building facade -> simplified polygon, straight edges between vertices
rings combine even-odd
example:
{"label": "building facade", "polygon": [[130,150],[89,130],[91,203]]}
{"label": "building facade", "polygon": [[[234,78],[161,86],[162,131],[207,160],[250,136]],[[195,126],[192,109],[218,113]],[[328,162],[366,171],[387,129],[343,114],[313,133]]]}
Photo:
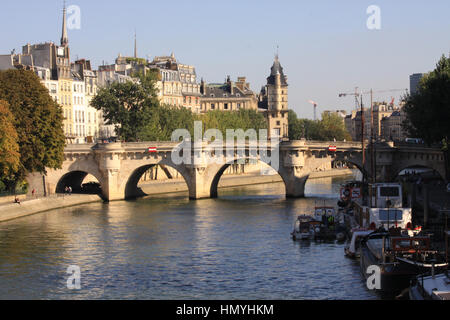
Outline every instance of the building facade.
{"label": "building facade", "polygon": [[213,110],[230,111],[234,111],[242,109],[249,109],[256,110],[258,109],[257,98],[255,94],[250,89],[250,85],[246,81],[246,77],[239,77],[237,82],[232,82],[229,76],[225,84],[207,84],[202,80],[200,87],[201,98],[200,99],[200,112],[204,113]]}
{"label": "building facade", "polygon": [[423,74],[421,73],[418,73],[410,75],[410,94],[413,95],[417,93],[420,83],[421,79],[423,78]]}

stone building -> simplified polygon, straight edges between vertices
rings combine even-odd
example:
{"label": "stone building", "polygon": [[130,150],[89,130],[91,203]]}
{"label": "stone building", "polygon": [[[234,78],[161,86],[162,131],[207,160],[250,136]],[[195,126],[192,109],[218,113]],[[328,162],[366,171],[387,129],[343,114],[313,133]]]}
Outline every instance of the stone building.
{"label": "stone building", "polygon": [[157,84],[161,103],[168,105],[184,107],[187,108],[196,113],[200,112],[200,85],[197,81],[196,71],[194,66],[179,63],[175,57],[175,56],[172,52],[171,56],[159,56],[154,58],[148,65],[149,68],[158,70],[160,79]]}
{"label": "stone building", "polygon": [[395,106],[393,100],[391,103],[381,102],[374,102],[372,111],[370,108],[364,108],[362,113],[361,110],[353,111],[351,115],[347,115],[344,120],[347,130],[350,134],[354,142],[355,141],[362,141],[362,128],[363,116],[364,118],[364,140],[370,141],[372,137],[377,141],[384,139],[386,139],[382,131],[382,119],[390,117],[394,113],[400,110],[401,106]]}
{"label": "stone building", "polygon": [[406,114],[403,109],[394,111],[391,115],[384,117],[381,121],[381,136],[383,140],[390,141],[404,141],[408,137],[407,133],[403,128],[403,124],[406,119]]}
{"label": "stone building", "polygon": [[275,130],[282,140],[289,140],[288,121],[288,87],[287,78],[284,73],[277,54],[275,60],[271,69],[271,73],[267,79],[267,84],[261,91],[259,98],[259,107],[262,111],[267,119],[269,132]]}
{"label": "stone building", "polygon": [[201,98],[200,99],[201,109],[202,114],[211,110],[234,111],[241,109],[247,109],[258,110],[257,96],[250,90],[250,86],[245,77],[239,77],[237,82],[232,82],[229,76],[224,84],[207,84],[202,80],[200,87]]}

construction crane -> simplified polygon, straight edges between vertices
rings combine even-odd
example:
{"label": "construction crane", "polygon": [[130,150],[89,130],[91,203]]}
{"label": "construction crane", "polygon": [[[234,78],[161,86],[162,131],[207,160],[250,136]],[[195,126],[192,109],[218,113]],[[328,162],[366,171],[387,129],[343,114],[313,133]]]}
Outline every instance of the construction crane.
{"label": "construction crane", "polygon": [[395,92],[404,91],[406,94],[408,91],[408,89],[394,89],[375,91],[371,90],[366,92],[359,92],[359,88],[357,87],[356,86],[355,91],[356,92],[348,93],[340,93],[339,96],[341,98],[349,96],[354,96],[355,98],[355,109],[357,110],[361,108],[362,110],[362,107],[360,103],[360,97],[362,102],[362,96],[365,95],[371,94],[371,96],[376,93],[382,93]]}
{"label": "construction crane", "polygon": [[308,103],[312,104],[314,108],[314,121],[318,120],[317,119],[317,103],[311,100],[309,100]]}

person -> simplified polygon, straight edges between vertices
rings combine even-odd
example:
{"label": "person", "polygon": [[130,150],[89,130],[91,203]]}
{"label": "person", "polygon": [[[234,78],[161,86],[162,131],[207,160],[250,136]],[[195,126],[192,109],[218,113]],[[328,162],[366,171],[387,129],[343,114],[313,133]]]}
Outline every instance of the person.
{"label": "person", "polygon": [[15,200],[14,202],[20,205],[21,204],[20,200],[16,195]]}
{"label": "person", "polygon": [[68,191],[69,191],[69,195],[73,194],[72,193],[72,187],[69,186]]}
{"label": "person", "polygon": [[32,197],[34,197],[36,192],[36,191],[34,188],[32,191]]}
{"label": "person", "polygon": [[64,190],[64,193],[67,194],[68,192],[68,186],[66,186]]}

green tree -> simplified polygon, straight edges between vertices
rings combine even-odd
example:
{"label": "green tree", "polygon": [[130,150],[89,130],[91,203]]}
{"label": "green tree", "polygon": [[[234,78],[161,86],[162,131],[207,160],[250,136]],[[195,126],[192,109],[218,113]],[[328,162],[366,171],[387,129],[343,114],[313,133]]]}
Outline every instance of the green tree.
{"label": "green tree", "polygon": [[292,140],[300,140],[304,138],[305,138],[305,129],[304,122],[300,119],[298,119],[297,115],[293,110],[289,110],[288,114],[289,130],[289,139]]}
{"label": "green tree", "polygon": [[337,115],[325,113],[322,116],[322,120],[318,121],[314,121],[309,119],[299,119],[294,111],[290,109],[289,114],[289,136],[290,140],[297,140],[302,139],[322,141],[332,141],[335,139],[339,141],[345,140],[350,141],[351,137],[345,127],[343,119]]}
{"label": "green tree", "polygon": [[14,175],[18,172],[20,165],[20,157],[18,141],[18,135],[14,125],[15,119],[9,108],[7,101],[0,100],[0,174],[0,181],[7,181],[14,180]]}
{"label": "green tree", "polygon": [[152,109],[160,107],[156,89],[157,74],[152,70],[144,75],[143,73],[135,74],[135,80],[124,83],[113,83],[107,87],[100,89],[96,96],[91,101],[92,106],[98,110],[102,110],[105,119],[108,125],[115,125],[117,134],[122,140],[131,142],[140,140],[141,133],[145,131],[145,127],[149,125],[151,118],[154,113]]}
{"label": "green tree", "polygon": [[267,129],[267,123],[263,115],[256,110],[241,109],[237,111],[229,111],[213,110],[201,115],[197,116],[196,121],[202,121],[203,125],[203,130],[205,131],[209,129],[217,129],[222,133],[224,140],[226,137],[227,129],[234,130],[242,129],[242,130],[246,131],[253,128],[259,135],[259,129]]}
{"label": "green tree", "polygon": [[65,139],[63,129],[63,115],[61,107],[53,100],[49,94],[48,89],[41,83],[39,78],[31,71],[23,70],[8,70],[0,72],[0,99],[5,100],[9,105],[11,113],[14,115],[14,124],[18,137],[18,142],[20,149],[20,164],[18,172],[15,175],[15,181],[17,182],[24,179],[25,175],[29,172],[39,172],[44,173],[47,168],[51,168],[56,169],[61,167],[63,161],[64,153]]}
{"label": "green tree", "polygon": [[406,103],[404,107],[406,114],[406,119],[404,126],[411,137],[422,138],[426,142],[430,144],[439,142],[443,142],[448,146],[450,134],[450,58],[442,56],[436,66],[436,69],[424,76],[420,83],[417,94],[406,96]]}

